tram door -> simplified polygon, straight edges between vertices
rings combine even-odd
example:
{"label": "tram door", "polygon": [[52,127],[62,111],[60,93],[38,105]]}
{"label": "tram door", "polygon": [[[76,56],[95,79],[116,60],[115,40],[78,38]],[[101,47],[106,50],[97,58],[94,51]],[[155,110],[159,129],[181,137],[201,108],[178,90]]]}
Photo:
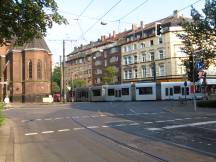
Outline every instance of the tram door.
{"label": "tram door", "polygon": [[168,99],[173,99],[173,87],[166,87],[165,90],[165,98]]}
{"label": "tram door", "polygon": [[115,97],[121,97],[122,93],[121,94],[121,90],[117,90],[119,89],[115,90]]}

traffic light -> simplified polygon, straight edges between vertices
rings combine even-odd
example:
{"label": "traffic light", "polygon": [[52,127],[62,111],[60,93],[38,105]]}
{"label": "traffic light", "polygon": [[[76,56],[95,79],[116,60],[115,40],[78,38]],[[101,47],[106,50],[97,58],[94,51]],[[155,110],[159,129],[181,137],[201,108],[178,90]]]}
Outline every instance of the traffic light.
{"label": "traffic light", "polygon": [[162,28],[161,23],[156,23],[155,26],[155,32],[156,36],[161,36],[162,32]]}
{"label": "traffic light", "polygon": [[186,62],[185,63],[187,73],[188,77],[188,80],[192,82],[194,81],[195,82],[199,81],[199,70],[195,65],[195,63],[193,59],[193,56],[189,56],[189,60]]}

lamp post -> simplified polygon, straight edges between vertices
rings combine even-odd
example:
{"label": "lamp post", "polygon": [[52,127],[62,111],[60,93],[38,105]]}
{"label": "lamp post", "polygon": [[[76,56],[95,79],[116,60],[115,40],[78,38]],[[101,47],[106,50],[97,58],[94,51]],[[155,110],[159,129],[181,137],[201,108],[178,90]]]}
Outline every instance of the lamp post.
{"label": "lamp post", "polygon": [[193,81],[193,99],[194,111],[196,112],[197,111],[196,102],[195,88],[195,71],[194,62],[195,64],[194,59],[194,53],[192,56],[193,59],[192,60],[193,69],[192,67],[193,71],[192,75]]}

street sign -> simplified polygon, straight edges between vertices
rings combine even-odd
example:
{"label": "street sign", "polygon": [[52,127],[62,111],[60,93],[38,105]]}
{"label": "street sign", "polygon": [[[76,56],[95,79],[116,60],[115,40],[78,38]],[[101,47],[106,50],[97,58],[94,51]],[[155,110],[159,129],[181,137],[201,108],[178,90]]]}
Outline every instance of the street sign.
{"label": "street sign", "polygon": [[184,84],[185,88],[187,85],[187,81],[185,81]]}
{"label": "street sign", "polygon": [[203,68],[204,66],[203,62],[196,62],[196,67],[198,70]]}

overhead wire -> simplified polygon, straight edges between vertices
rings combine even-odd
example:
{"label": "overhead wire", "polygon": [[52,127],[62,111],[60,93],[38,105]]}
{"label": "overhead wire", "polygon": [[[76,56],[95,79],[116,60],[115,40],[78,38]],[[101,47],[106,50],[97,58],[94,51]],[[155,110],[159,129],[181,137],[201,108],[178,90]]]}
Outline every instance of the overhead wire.
{"label": "overhead wire", "polygon": [[177,11],[179,11],[180,12],[186,9],[199,2],[203,0],[198,0],[193,3]]}
{"label": "overhead wire", "polygon": [[94,0],[91,0],[83,10],[80,14],[79,16],[78,14],[78,20],[90,6],[92,4]]}
{"label": "overhead wire", "polygon": [[112,6],[108,11],[95,22],[83,33],[85,34],[91,30],[98,22],[102,20],[102,18],[106,16],[109,12],[119,4],[122,0],[120,0]]}

